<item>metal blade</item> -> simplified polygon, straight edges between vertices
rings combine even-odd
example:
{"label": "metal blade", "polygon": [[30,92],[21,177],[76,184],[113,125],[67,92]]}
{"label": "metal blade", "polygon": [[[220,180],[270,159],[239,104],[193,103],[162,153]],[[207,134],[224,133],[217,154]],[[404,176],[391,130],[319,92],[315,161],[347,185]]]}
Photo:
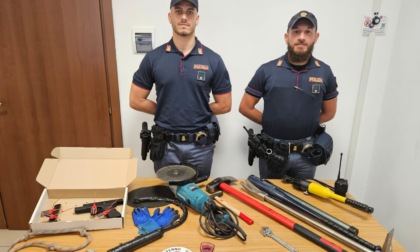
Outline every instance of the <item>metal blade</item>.
{"label": "metal blade", "polygon": [[392,250],[392,242],[394,230],[394,228],[389,232],[388,232],[384,243],[383,246],[383,252],[392,252],[393,248]]}

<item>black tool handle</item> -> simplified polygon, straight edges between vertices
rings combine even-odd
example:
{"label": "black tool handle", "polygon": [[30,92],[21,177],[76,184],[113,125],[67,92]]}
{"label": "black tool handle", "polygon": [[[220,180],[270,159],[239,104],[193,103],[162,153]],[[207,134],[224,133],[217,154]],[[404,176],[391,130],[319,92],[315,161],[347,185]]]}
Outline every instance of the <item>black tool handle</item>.
{"label": "black tool handle", "polygon": [[96,205],[98,209],[98,213],[101,212],[105,211],[104,210],[112,208],[118,205],[122,205],[123,204],[123,200],[121,197],[120,199],[103,201],[94,203],[89,203],[83,204],[82,206],[74,208],[74,213],[77,214],[90,213],[91,209],[91,208],[93,205],[94,204]]}
{"label": "black tool handle", "polygon": [[335,252],[339,251],[341,252],[345,252],[347,251],[339,247],[334,244],[329,242],[325,239],[319,236],[311,231],[300,225],[296,223],[295,223],[293,227],[293,230],[297,233],[301,235],[311,241],[330,252]]}
{"label": "black tool handle", "polygon": [[[373,244],[352,233],[338,225],[334,222],[318,213],[313,211],[304,205],[290,197],[284,190],[268,181],[262,180],[252,176],[247,179],[261,190],[269,194],[272,198],[289,206],[312,217],[321,222],[327,225],[333,229],[343,234],[349,238],[366,247],[374,251],[381,250],[381,247]],[[312,238],[318,245],[318,238]]]}
{"label": "black tool handle", "polygon": [[279,201],[284,203],[298,210],[311,216],[335,230],[343,234],[349,238],[366,247],[374,251],[381,250],[381,247],[373,244],[352,233],[338,225],[334,222],[325,217],[313,212],[296,202],[286,194],[280,194],[280,192],[281,192],[279,188],[275,188],[275,191],[279,193],[278,195],[282,195],[282,197],[275,196],[272,198],[278,199]]}
{"label": "black tool handle", "polygon": [[365,247],[373,251],[381,251],[381,246],[373,244],[355,234],[350,232],[324,217],[320,216],[318,219],[318,220],[335,230],[343,234],[347,237]]}
{"label": "black tool handle", "polygon": [[106,252],[129,252],[137,250],[137,249],[146,245],[154,241],[163,237],[163,231],[162,229],[158,229],[150,233],[144,235],[138,236],[132,240],[128,242],[121,244],[120,245],[109,250]]}
{"label": "black tool handle", "polygon": [[367,205],[354,200],[352,200],[348,198],[346,198],[345,203],[353,207],[363,211],[371,214],[372,213],[374,212],[374,208],[371,207]]}

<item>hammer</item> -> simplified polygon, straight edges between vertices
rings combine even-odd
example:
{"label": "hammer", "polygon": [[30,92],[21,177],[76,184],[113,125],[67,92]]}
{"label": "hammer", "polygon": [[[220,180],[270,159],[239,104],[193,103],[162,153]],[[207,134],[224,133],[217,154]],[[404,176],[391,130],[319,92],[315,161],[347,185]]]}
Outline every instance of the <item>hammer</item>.
{"label": "hammer", "polygon": [[[212,194],[213,193],[220,190],[221,189],[224,190],[223,187],[228,186],[229,188],[229,184],[232,182],[236,182],[238,180],[231,176],[226,176],[224,177],[220,177],[215,179],[211,182],[207,184],[206,189],[207,192]],[[220,187],[220,189],[218,188]]]}
{"label": "hammer", "polygon": [[245,194],[227,184],[238,180],[230,176],[226,177],[220,177],[215,179],[206,186],[206,191],[212,193],[213,193],[220,189],[235,196],[242,201],[253,207],[261,212],[266,215],[274,219],[288,228],[292,230],[314,243],[330,252],[343,252],[347,251],[342,248],[322,237],[321,237],[290,219],[280,214],[272,209],[261,203],[251,198]]}

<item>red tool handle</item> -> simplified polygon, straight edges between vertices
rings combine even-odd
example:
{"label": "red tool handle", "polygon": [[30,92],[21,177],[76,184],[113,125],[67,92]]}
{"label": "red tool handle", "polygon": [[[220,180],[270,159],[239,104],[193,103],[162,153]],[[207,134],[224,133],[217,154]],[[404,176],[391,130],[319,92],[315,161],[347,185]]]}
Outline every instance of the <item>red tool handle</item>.
{"label": "red tool handle", "polygon": [[285,226],[293,230],[297,233],[318,245],[331,252],[345,252],[347,251],[324,238],[321,237],[311,231],[289,219],[263,204],[257,201],[236,189],[223,182],[219,186],[222,190],[228,193],[233,195],[242,201],[246,203],[265,214],[279,222]]}
{"label": "red tool handle", "polygon": [[241,211],[238,216],[240,217],[238,218],[240,218],[248,224],[251,225],[255,222],[254,221],[243,213]]}
{"label": "red tool handle", "polygon": [[218,186],[222,189],[222,190],[233,195],[241,200],[246,203],[272,218],[278,221],[282,224],[291,229],[293,229],[294,222],[286,217],[280,214],[263,204],[251,198],[245,194],[239,191],[234,188],[223,182]]}

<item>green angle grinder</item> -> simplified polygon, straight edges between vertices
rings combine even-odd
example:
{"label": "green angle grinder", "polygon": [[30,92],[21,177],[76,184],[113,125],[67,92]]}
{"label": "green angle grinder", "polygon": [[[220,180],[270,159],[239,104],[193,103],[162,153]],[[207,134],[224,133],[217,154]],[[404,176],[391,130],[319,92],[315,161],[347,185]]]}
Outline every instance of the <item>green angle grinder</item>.
{"label": "green angle grinder", "polygon": [[196,182],[197,183],[207,180],[207,177],[197,178],[197,173],[195,169],[189,166],[183,165],[171,165],[160,168],[156,173],[157,177],[162,180],[168,182],[169,187],[175,195],[178,200],[192,208],[199,213],[203,213],[205,202],[210,198],[207,194],[197,186]]}

